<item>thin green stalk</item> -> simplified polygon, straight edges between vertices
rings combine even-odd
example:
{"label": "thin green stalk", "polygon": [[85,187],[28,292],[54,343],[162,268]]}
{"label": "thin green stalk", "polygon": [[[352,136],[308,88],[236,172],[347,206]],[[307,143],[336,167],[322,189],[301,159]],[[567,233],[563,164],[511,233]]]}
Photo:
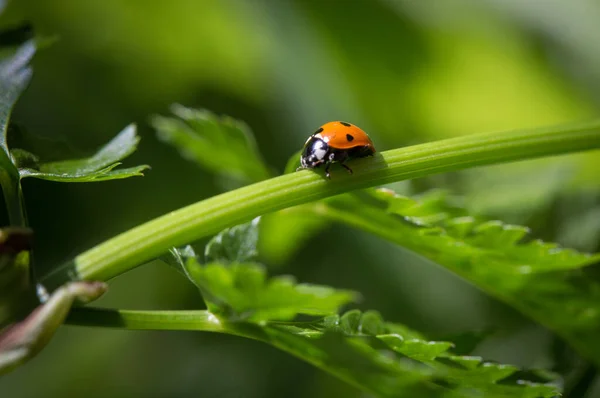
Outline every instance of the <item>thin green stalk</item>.
{"label": "thin green stalk", "polygon": [[70,279],[107,280],[165,253],[170,247],[182,245],[216,233],[225,228],[248,221],[259,215],[354,190],[448,171],[600,148],[600,120],[589,123],[524,131],[478,134],[386,151],[369,158],[356,160],[351,163],[355,174],[349,175],[341,169],[334,168],[331,181],[324,178],[323,173],[306,170],[277,177],[213,197],[169,213],[123,233],[83,253],[48,277],[45,283],[59,285]]}
{"label": "thin green stalk", "polygon": [[228,332],[228,328],[213,314],[205,310],[175,311],[146,311],[118,310],[86,307],[88,308],[73,308],[65,322],[72,325],[106,327],[136,330],[192,330],[212,332]]}

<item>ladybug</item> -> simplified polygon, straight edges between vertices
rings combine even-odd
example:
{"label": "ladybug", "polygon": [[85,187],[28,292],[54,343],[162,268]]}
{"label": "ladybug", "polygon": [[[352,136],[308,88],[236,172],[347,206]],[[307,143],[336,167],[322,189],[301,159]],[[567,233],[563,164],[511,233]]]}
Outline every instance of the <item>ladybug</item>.
{"label": "ladybug", "polygon": [[305,144],[300,157],[301,166],[298,170],[305,168],[315,168],[325,165],[326,178],[330,178],[329,168],[332,163],[338,162],[350,173],[352,173],[352,169],[343,163],[349,159],[365,157],[373,155],[376,151],[373,143],[370,138],[363,130],[356,126],[346,122],[338,121],[334,121],[325,124],[309,137]]}

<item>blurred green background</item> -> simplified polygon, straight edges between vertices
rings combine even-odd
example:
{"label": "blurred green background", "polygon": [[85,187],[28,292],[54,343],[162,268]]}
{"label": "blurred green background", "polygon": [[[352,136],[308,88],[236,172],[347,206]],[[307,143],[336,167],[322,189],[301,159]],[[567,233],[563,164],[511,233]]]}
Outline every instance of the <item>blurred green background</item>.
{"label": "blurred green background", "polygon": [[[146,177],[93,184],[60,184],[27,178],[24,187],[30,221],[36,233],[36,262],[42,274],[83,250],[137,224],[222,191],[223,185],[208,173],[181,158],[174,149],[158,141],[148,122],[149,115],[167,112],[171,102],[205,108],[246,121],[255,132],[259,146],[268,163],[279,171],[312,131],[325,122],[340,119],[357,124],[369,133],[380,150],[470,133],[532,127],[597,117],[600,103],[600,5],[596,2],[465,0],[449,2],[375,0],[178,0],[174,1],[112,0],[13,0],[0,22],[4,27],[28,20],[40,35],[55,36],[58,40],[35,56],[33,82],[16,107],[13,119],[26,127],[24,145],[46,161],[90,154],[132,121],[138,123],[142,143],[127,165],[146,163],[152,166]],[[189,332],[136,332],[64,326],[39,357],[0,380],[1,397],[241,397],[297,397],[364,396],[360,392],[294,358],[262,344],[233,337]],[[473,353],[489,359],[530,367],[554,367],[553,335],[439,267],[397,247],[360,232],[334,225],[308,240],[300,255],[264,258],[274,273],[291,273],[301,280],[359,290],[366,297],[360,307],[378,309],[387,320],[404,323],[434,337],[474,330],[495,330]],[[600,249],[600,154],[594,152],[442,175],[393,185],[399,192],[416,193],[439,187],[461,196],[472,212],[532,227],[533,235],[588,252]],[[168,267],[153,262],[111,282],[111,290],[98,305],[136,309],[193,309],[201,304],[194,288]]]}

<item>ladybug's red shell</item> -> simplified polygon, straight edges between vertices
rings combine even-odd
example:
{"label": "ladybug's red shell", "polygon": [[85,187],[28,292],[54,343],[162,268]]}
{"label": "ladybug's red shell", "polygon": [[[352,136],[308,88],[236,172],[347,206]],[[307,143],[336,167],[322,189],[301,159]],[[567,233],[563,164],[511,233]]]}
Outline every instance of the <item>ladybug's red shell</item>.
{"label": "ladybug's red shell", "polygon": [[368,146],[374,154],[375,152],[375,148],[369,136],[359,127],[346,122],[334,121],[323,125],[314,135],[322,139],[332,148],[339,149],[351,149],[351,148]]}
{"label": "ladybug's red shell", "polygon": [[374,145],[369,137],[362,129],[349,123],[337,121],[327,123],[319,128],[314,134],[309,137],[305,144],[300,158],[301,164],[301,168],[315,168],[325,165],[326,176],[329,178],[329,168],[332,163],[338,162],[352,174],[352,170],[345,163],[347,160],[369,156],[373,155],[376,151]]}

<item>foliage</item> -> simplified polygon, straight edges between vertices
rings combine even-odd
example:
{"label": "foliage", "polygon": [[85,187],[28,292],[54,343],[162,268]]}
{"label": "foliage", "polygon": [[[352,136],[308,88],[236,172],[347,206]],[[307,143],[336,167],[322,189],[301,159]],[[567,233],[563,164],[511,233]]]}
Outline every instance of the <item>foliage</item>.
{"label": "foliage", "polygon": [[20,178],[31,177],[61,182],[88,182],[127,178],[133,176],[140,176],[147,166],[140,166],[124,169],[115,169],[121,161],[135,151],[139,139],[136,134],[135,126],[131,125],[122,131],[119,135],[90,158],[46,163],[41,163],[36,155],[21,149],[10,150],[7,136],[11,111],[19,97],[25,89],[31,77],[32,71],[28,65],[36,51],[36,41],[32,39],[19,46],[13,53],[0,60],[0,123],[0,167],[2,171],[0,175],[0,181],[11,221],[16,225],[25,226],[25,220],[20,183]]}
{"label": "foliage", "polygon": [[[249,242],[255,243],[260,223],[256,220],[230,230],[226,230],[214,237],[206,247],[220,246],[220,252],[229,254],[220,258],[220,262],[209,262],[201,266],[190,247],[180,250],[174,249],[168,261],[179,264],[185,274],[199,289],[208,306],[211,316],[201,312],[187,314],[200,325],[212,316],[224,332],[258,339],[291,353],[365,390],[381,396],[413,396],[420,393],[429,396],[490,396],[553,397],[557,392],[553,386],[520,380],[505,381],[519,370],[513,366],[486,363],[480,358],[453,355],[451,351],[452,342],[432,341],[402,325],[385,322],[377,312],[352,310],[340,315],[335,315],[339,307],[357,298],[355,293],[321,286],[298,284],[290,277],[275,277],[267,279],[265,271],[258,263],[239,263],[241,252],[250,253]],[[292,319],[301,314],[324,317],[317,320],[305,322],[280,322]],[[84,316],[93,314],[84,311],[71,320],[85,324],[90,322]],[[137,313],[138,320],[129,327],[143,328],[144,313]],[[172,312],[165,317],[177,317],[177,312]],[[127,311],[119,315],[127,319]]]}
{"label": "foliage", "polygon": [[31,166],[31,159],[36,160],[35,156],[27,153],[13,151],[13,155],[18,166],[24,165],[18,169],[22,178],[31,177],[60,182],[87,182],[119,179],[143,175],[142,172],[149,166],[139,166],[122,169],[115,169],[120,165],[120,161],[127,157],[135,151],[139,141],[135,125],[129,125],[112,140],[100,149],[92,156],[88,158],[45,163],[34,162]]}
{"label": "foliage", "polygon": [[243,224],[230,228],[224,230],[210,240],[205,249],[204,257],[206,262],[229,263],[241,263],[255,260],[258,255],[257,248],[258,238],[259,232],[257,227],[261,218],[257,218],[249,223]]}
{"label": "foliage", "polygon": [[585,267],[600,262],[600,254],[586,254],[538,240],[522,241],[529,230],[521,226],[507,225],[499,221],[478,220],[449,205],[446,197],[436,192],[417,200],[398,195],[389,190],[379,189],[352,195],[344,195],[329,199],[319,211],[319,215],[354,226],[389,240],[428,258],[456,273],[490,294],[504,301],[568,339],[582,354],[595,361],[600,357],[600,349],[596,337],[600,329],[596,316],[600,311],[598,296],[600,289],[598,282],[587,273]]}
{"label": "foliage", "polygon": [[31,69],[28,64],[34,55],[36,50],[35,40],[30,40],[18,48],[15,54],[0,61],[0,90],[3,94],[0,100],[0,146],[12,164],[8,164],[5,157],[1,167],[6,171],[18,168],[20,178],[31,177],[62,182],[79,182],[100,181],[125,178],[133,176],[139,176],[149,166],[139,166],[127,169],[113,170],[118,166],[120,161],[132,154],[135,150],[139,141],[134,124],[128,126],[111,141],[90,158],[46,163],[40,163],[37,156],[21,149],[10,151],[7,139],[10,112],[31,78]]}
{"label": "foliage", "polygon": [[177,104],[172,106],[171,110],[176,117],[153,116],[151,123],[157,131],[160,139],[176,147],[184,157],[197,163],[222,176],[226,176],[245,182],[256,182],[267,178],[271,175],[271,171],[264,163],[259,153],[251,130],[245,123],[227,116],[219,117],[206,110],[199,110],[188,108]]}
{"label": "foliage", "polygon": [[185,269],[185,273],[190,279],[201,291],[210,311],[216,315],[225,314],[231,319],[246,320],[257,322],[271,320],[286,320],[293,319],[297,314],[316,315],[325,315],[337,312],[340,307],[356,298],[357,294],[353,292],[333,289],[329,287],[306,284],[297,284],[292,276],[283,276],[267,279],[266,270],[260,264],[250,263],[234,263],[226,266],[220,263],[209,263],[201,266],[193,257],[188,259],[180,265]]}

